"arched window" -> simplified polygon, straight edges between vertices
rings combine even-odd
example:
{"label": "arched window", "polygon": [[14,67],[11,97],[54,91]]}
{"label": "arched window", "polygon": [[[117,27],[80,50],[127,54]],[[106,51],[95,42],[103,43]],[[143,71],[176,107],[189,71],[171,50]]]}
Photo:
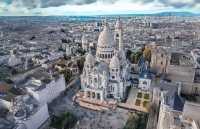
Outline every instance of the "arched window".
{"label": "arched window", "polygon": [[87,92],[87,97],[90,98],[90,91]]}
{"label": "arched window", "polygon": [[119,37],[119,34],[117,32],[116,37]]}
{"label": "arched window", "polygon": [[97,83],[97,78],[94,78],[94,82]]}
{"label": "arched window", "polygon": [[100,99],[100,93],[97,93],[97,99]]}
{"label": "arched window", "polygon": [[95,98],[95,92],[92,92],[92,98]]}
{"label": "arched window", "polygon": [[110,55],[111,54],[108,54],[108,58],[111,58]]}
{"label": "arched window", "polygon": [[144,83],[142,84],[147,85],[147,82],[145,81],[142,82]]}

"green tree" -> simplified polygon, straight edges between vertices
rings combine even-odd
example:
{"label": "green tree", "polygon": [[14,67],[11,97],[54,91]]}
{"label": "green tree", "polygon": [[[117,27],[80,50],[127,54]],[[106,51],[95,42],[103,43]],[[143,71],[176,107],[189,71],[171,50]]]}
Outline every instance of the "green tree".
{"label": "green tree", "polygon": [[86,58],[82,58],[78,60],[77,63],[80,73],[82,73],[84,65],[85,59]]}
{"label": "green tree", "polygon": [[146,129],[147,119],[148,121],[148,115],[143,113],[132,113],[126,123],[126,124],[123,129]]}
{"label": "green tree", "polygon": [[61,73],[64,74],[65,80],[67,82],[69,82],[72,76],[72,74],[70,70],[68,69],[67,69]]}
{"label": "green tree", "polygon": [[126,58],[130,60],[130,58],[132,51],[131,50],[127,50],[126,54]]}
{"label": "green tree", "polygon": [[151,49],[147,47],[146,46],[143,52],[143,53],[145,60],[149,61],[150,63],[151,59]]}
{"label": "green tree", "polygon": [[142,53],[143,52],[139,51],[135,53],[132,52],[129,59],[131,63],[136,64],[137,64],[139,60],[142,55]]}
{"label": "green tree", "polygon": [[76,123],[77,119],[72,113],[67,112],[65,113],[64,113],[60,116],[59,117],[55,116],[53,118],[51,124],[52,127],[59,129],[68,129],[73,128]]}

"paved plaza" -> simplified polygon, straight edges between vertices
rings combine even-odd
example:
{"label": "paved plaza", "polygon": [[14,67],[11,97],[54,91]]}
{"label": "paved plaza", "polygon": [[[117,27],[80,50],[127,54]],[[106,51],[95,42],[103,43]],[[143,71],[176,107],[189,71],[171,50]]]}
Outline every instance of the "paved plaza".
{"label": "paved plaza", "polygon": [[122,129],[126,123],[127,120],[129,116],[129,112],[126,110],[119,108],[118,108],[114,110],[109,110],[103,111],[101,112],[88,109],[81,107],[73,102],[73,97],[79,90],[80,82],[79,78],[71,83],[72,86],[70,86],[63,96],[61,96],[50,105],[50,111],[54,114],[59,115],[65,112],[70,112],[77,116],[78,120],[77,125],[73,128],[76,129]]}

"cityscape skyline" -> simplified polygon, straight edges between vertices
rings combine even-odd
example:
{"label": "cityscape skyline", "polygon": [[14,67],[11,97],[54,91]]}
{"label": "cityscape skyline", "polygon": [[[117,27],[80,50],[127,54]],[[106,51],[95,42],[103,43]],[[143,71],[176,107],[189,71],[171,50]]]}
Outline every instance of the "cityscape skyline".
{"label": "cityscape skyline", "polygon": [[200,0],[185,0],[181,2],[175,1],[155,0],[157,1],[145,0],[141,1],[137,0],[116,1],[96,0],[8,0],[0,0],[0,118],[0,129],[200,129],[200,79],[200,15],[199,11],[194,11]]}

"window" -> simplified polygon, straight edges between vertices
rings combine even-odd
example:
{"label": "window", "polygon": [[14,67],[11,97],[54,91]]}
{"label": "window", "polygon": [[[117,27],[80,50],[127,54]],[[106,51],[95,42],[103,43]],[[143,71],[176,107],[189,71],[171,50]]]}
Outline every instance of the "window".
{"label": "window", "polygon": [[110,92],[113,92],[114,90],[114,88],[111,84],[110,88]]}
{"label": "window", "polygon": [[112,79],[115,79],[115,76],[112,76]]}
{"label": "window", "polygon": [[90,92],[88,90],[87,95],[87,97],[90,98]]}
{"label": "window", "polygon": [[94,82],[97,83],[97,78],[94,78]]}
{"label": "window", "polygon": [[92,92],[92,98],[95,98],[95,92]]}
{"label": "window", "polygon": [[97,93],[97,99],[100,99],[100,93]]}
{"label": "window", "polygon": [[147,85],[147,82],[145,81],[142,82],[144,83],[142,84]]}
{"label": "window", "polygon": [[116,34],[116,37],[119,37],[119,34]]}

